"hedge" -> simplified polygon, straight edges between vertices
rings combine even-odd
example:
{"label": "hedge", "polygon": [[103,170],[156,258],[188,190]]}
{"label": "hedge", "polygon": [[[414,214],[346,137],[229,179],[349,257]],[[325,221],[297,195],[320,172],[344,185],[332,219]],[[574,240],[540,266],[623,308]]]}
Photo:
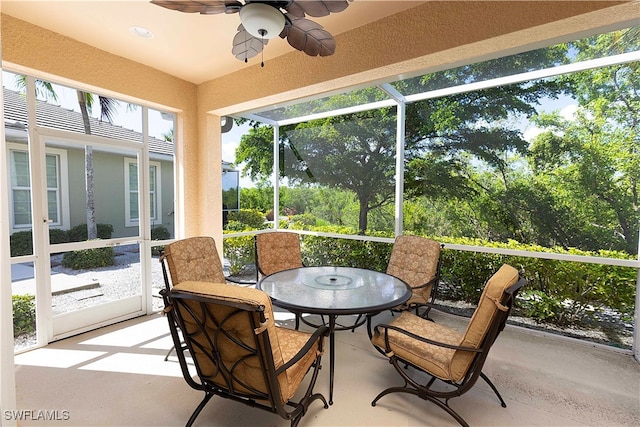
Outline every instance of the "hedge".
{"label": "hedge", "polygon": [[[87,224],[81,224],[68,230],[64,230],[52,228],[49,231],[49,238],[50,244],[58,244],[62,243],[87,241]],[[10,249],[12,257],[29,255],[33,255],[33,239],[31,229],[13,233],[10,237]],[[110,224],[97,224],[98,239],[110,239],[113,232],[113,226]]]}
{"label": "hedge", "polygon": [[[634,313],[636,282],[636,268],[519,256],[514,256],[447,249],[447,244],[455,244],[510,249],[534,252],[543,252],[625,259],[635,259],[626,253],[611,251],[588,252],[575,249],[549,248],[512,241],[501,243],[462,238],[432,238],[444,243],[442,266],[442,278],[439,293],[441,299],[445,299],[477,303],[485,282],[502,264],[507,263],[520,270],[528,280],[528,285],[521,291],[518,306],[521,313],[538,321],[563,326],[567,325],[588,326],[603,312],[612,311],[624,321],[632,321]],[[310,235],[301,235],[304,265],[331,265],[360,267],[385,272],[393,244],[342,238],[322,237]],[[224,240],[224,253],[231,264],[231,271],[239,271],[243,264],[253,262],[253,238],[248,236]],[[356,234],[351,230],[341,227],[312,227],[313,231],[348,234]],[[377,237],[393,237],[388,234],[378,233]]]}

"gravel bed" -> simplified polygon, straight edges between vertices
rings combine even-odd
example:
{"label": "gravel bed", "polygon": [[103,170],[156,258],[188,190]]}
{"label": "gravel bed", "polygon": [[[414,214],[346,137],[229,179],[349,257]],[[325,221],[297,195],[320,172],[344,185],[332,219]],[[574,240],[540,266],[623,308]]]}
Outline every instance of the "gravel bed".
{"label": "gravel bed", "polygon": [[[633,324],[625,323],[614,313],[605,313],[601,315],[598,323],[592,328],[583,328],[574,326],[562,327],[556,325],[544,323],[540,323],[531,318],[520,316],[514,311],[509,317],[507,323],[535,330],[542,331],[582,340],[631,350],[633,343]],[[458,301],[439,300],[435,305],[442,311],[464,316],[471,317],[475,308],[473,305]]]}
{"label": "gravel bed", "polygon": [[[89,270],[75,270],[61,266],[62,254],[52,255],[51,260],[51,274],[61,273],[91,282],[98,282],[99,286],[52,295],[52,310],[54,315],[94,306],[105,303],[140,294],[141,280],[140,259],[137,245],[125,245],[115,248],[115,265]],[[151,263],[152,299],[152,306],[154,311],[162,310],[163,304],[159,292],[165,286],[159,258],[154,256]],[[35,333],[21,335],[14,338],[14,349],[18,350],[35,345],[36,339]]]}

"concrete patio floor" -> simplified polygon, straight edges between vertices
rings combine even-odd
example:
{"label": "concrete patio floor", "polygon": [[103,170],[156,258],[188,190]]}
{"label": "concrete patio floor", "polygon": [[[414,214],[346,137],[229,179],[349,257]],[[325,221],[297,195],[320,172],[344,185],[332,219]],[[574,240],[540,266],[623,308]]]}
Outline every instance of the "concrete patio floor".
{"label": "concrete patio floor", "polygon": [[[182,377],[175,357],[162,361],[171,345],[166,319],[159,315],[151,315],[107,327],[60,341],[16,356],[16,374],[18,409],[26,411],[20,426],[183,426],[203,395],[189,388]],[[472,425],[500,426],[640,426],[640,365],[630,354],[591,344],[508,326],[492,348],[484,370],[503,395],[508,407],[503,409],[493,393],[482,380],[471,391],[449,403]],[[365,327],[353,332],[336,333],[336,376],[333,406],[325,410],[319,402],[313,403],[299,425],[304,426],[456,426],[456,422],[440,409],[413,396],[394,394],[385,397],[373,408],[370,401],[384,388],[402,383],[394,369],[369,343]],[[195,426],[287,426],[288,422],[275,415],[214,396],[196,420]],[[316,385],[316,390],[328,396],[328,353]],[[446,314],[434,313],[435,320],[462,329],[466,320]],[[57,411],[58,421],[37,420],[35,411]],[[282,325],[293,326],[292,315],[279,311],[275,317]],[[376,317],[376,322],[390,320],[390,314],[384,313]]]}

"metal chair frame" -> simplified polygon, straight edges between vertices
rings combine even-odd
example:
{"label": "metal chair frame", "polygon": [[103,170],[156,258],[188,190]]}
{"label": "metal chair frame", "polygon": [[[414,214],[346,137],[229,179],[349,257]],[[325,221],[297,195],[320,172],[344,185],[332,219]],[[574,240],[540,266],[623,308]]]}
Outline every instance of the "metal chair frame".
{"label": "metal chair frame", "polygon": [[[323,337],[326,333],[326,328],[320,328],[313,333],[308,341],[290,361],[276,369],[270,340],[262,325],[266,321],[264,305],[253,305],[231,301],[210,296],[197,295],[173,290],[161,290],[171,334],[185,381],[193,389],[204,392],[205,396],[195,409],[185,426],[190,427],[211,398],[215,395],[280,415],[283,418],[291,421],[291,427],[296,427],[312,402],[316,400],[322,401],[326,410],[328,405],[323,395],[312,391],[317,379],[323,348]],[[318,353],[312,366],[312,377],[303,397],[297,402],[290,400],[282,404],[278,376],[301,359],[314,346],[318,346]],[[263,373],[267,390],[257,390],[235,375],[234,368],[251,360],[257,361]],[[192,357],[197,374],[197,380],[190,373],[186,357],[187,350],[193,356],[196,349],[202,357],[206,357],[217,369],[216,373],[224,378],[224,385],[211,381],[201,369],[198,360]],[[252,345],[234,338],[232,329],[225,329],[226,320],[245,315],[255,333]],[[204,326],[215,319],[208,319],[211,304],[227,306],[234,308],[222,321],[215,322],[218,329],[211,336],[211,329]],[[242,350],[244,355],[236,361],[230,370],[224,362],[226,350],[217,345],[222,336],[227,345],[231,343]],[[196,320],[197,330],[191,333],[187,332],[182,314],[183,309],[192,319]],[[192,338],[196,336],[204,336],[211,351]],[[199,310],[194,310],[187,305],[187,301],[196,301]],[[257,313],[260,321],[255,321]],[[245,390],[239,390],[237,384]]]}

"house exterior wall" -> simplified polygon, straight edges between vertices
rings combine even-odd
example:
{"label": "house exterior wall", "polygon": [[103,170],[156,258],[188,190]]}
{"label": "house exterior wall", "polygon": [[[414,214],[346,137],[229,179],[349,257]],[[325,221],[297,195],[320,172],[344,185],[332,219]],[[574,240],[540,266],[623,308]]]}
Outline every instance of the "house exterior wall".
{"label": "house exterior wall", "polygon": [[161,161],[161,180],[160,180],[162,188],[162,209],[161,213],[162,217],[162,223],[169,231],[172,237],[175,237],[175,223],[174,202],[175,198],[174,189],[174,166],[172,162]]}
{"label": "house exterior wall", "polygon": [[70,225],[72,227],[82,223],[86,223],[85,181],[84,158],[84,150],[79,150],[67,149],[69,185]]}
{"label": "house exterior wall", "polygon": [[[95,197],[96,219],[98,223],[110,223],[114,228],[114,237],[125,231],[130,232],[124,235],[137,235],[137,226],[134,233],[131,226],[128,230],[124,226],[124,163],[121,156],[114,156],[106,153],[94,151],[93,157],[94,167],[94,185]],[[86,223],[86,219],[81,222]]]}
{"label": "house exterior wall", "polygon": [[[125,186],[125,164],[123,160],[123,156],[94,151],[94,166],[96,219],[98,223],[112,225],[114,229],[112,238],[138,236],[138,226],[125,224],[126,212],[125,199],[128,195]],[[86,223],[86,206],[84,186],[84,150],[68,150],[69,168],[71,227]],[[173,166],[171,162],[165,161],[160,161],[160,176],[162,188],[161,195],[161,218],[155,225],[164,225],[169,231],[173,233],[173,215],[169,215],[172,209],[174,197],[173,188]]]}
{"label": "house exterior wall", "polygon": [[[128,196],[126,185],[126,176],[124,158],[136,161],[136,157],[110,154],[106,152],[94,151],[94,171],[96,198],[96,213],[98,223],[109,224],[114,228],[112,238],[138,236],[138,225],[127,224],[126,217],[127,209],[125,201]],[[66,161],[60,163],[58,167],[66,169],[59,171],[60,179],[60,193],[66,196],[60,200],[60,224],[53,224],[54,228],[68,229],[86,223],[85,176],[84,164],[84,148],[70,148],[66,145],[48,144],[47,153],[53,151],[65,155]],[[173,161],[156,158],[151,158],[152,165],[159,166],[157,187],[159,202],[159,218],[155,220],[153,226],[165,226],[173,237],[174,230],[174,217],[173,213],[174,193],[173,173],[174,173]],[[27,146],[23,141],[10,143],[9,150],[27,151]],[[19,226],[12,229],[12,232],[28,230],[32,227]],[[68,197],[68,207],[64,202]]]}

